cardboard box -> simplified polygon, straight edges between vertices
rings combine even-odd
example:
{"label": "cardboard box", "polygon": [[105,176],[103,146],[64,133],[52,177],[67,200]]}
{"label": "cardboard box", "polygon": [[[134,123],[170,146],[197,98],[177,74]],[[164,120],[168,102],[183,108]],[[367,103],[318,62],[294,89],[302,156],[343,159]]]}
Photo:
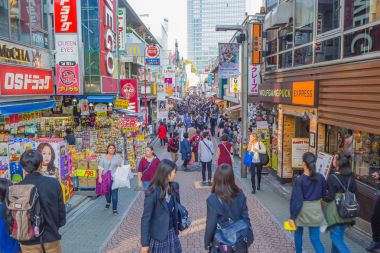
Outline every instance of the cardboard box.
{"label": "cardboard box", "polygon": [[85,159],[81,160],[78,162],[78,167],[77,167],[78,169],[87,170],[88,168],[88,164],[87,160],[83,160]]}
{"label": "cardboard box", "polygon": [[78,183],[80,188],[88,188],[88,178],[86,177],[78,177]]}
{"label": "cardboard box", "polygon": [[95,188],[96,186],[96,178],[89,178],[91,177],[87,178],[87,186],[90,188]]}
{"label": "cardboard box", "polygon": [[88,162],[88,166],[89,170],[97,170],[98,168],[98,163],[95,159],[94,161],[90,161]]}

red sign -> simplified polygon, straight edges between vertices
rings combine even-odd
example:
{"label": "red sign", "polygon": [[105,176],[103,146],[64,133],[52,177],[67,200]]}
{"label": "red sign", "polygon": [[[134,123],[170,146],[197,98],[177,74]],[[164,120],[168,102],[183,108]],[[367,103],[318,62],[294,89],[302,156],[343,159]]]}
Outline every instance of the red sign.
{"label": "red sign", "polygon": [[135,79],[123,79],[121,80],[120,81],[120,97],[129,101],[129,109],[133,110],[136,112],[138,112],[138,95],[137,80]]}
{"label": "red sign", "polygon": [[120,127],[123,128],[131,129],[132,128],[137,128],[138,126],[138,119],[133,117],[124,117],[126,118],[121,118],[119,119]]}
{"label": "red sign", "polygon": [[50,95],[54,94],[53,84],[52,79],[52,71],[25,67],[5,65],[0,64],[0,90],[2,96],[23,95]]}
{"label": "red sign", "polygon": [[80,65],[76,64],[72,66],[61,66],[58,64],[56,64],[57,86],[57,95],[76,95],[80,94],[80,84],[78,80],[79,80],[79,66]]}
{"label": "red sign", "polygon": [[159,57],[159,55],[160,51],[158,46],[154,44],[150,45],[146,48],[146,57],[151,58],[155,58]]}
{"label": "red sign", "polygon": [[58,33],[77,33],[77,13],[76,0],[54,0],[55,23],[55,32]]}

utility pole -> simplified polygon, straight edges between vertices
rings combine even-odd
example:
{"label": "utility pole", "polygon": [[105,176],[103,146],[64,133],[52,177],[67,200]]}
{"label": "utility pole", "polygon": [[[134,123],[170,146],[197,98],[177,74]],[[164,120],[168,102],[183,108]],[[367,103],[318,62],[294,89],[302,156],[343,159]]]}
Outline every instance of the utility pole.
{"label": "utility pole", "polygon": [[248,66],[248,40],[249,36],[248,31],[248,22],[244,22],[244,27],[245,39],[242,45],[242,51],[243,49],[242,56],[242,82],[241,93],[240,97],[242,106],[241,109],[241,155],[242,159],[241,166],[241,178],[247,178],[247,171],[246,167],[243,162],[245,151],[247,148],[247,133],[248,119],[247,121],[248,115],[247,111],[248,89],[248,72],[247,74]]}

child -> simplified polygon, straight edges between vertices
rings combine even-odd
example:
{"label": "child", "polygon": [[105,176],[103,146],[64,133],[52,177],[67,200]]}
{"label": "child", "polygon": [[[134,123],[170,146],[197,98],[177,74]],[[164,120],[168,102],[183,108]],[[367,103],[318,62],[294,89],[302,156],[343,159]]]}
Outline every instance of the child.
{"label": "child", "polygon": [[8,179],[2,178],[0,178],[0,252],[3,253],[14,253],[21,252],[21,250],[18,242],[9,236],[9,232],[5,221],[5,202],[6,192],[8,188],[12,183]]}

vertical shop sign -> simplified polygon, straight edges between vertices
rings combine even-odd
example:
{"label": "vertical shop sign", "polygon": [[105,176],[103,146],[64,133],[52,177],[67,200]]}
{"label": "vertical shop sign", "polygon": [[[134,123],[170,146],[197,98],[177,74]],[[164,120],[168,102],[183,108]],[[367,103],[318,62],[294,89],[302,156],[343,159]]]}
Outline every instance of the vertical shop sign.
{"label": "vertical shop sign", "polygon": [[117,29],[117,21],[116,23],[117,15],[116,0],[99,0],[99,8],[100,30],[100,70],[102,78],[102,93],[117,93],[118,89],[117,85],[117,81],[113,77],[114,71],[117,65],[115,58],[116,45],[117,37],[116,39]]}
{"label": "vertical shop sign", "polygon": [[55,32],[58,33],[76,33],[78,32],[77,25],[77,9],[76,0],[56,0],[54,1],[55,23]]}
{"label": "vertical shop sign", "polygon": [[256,24],[253,24],[252,43],[253,46],[252,51],[252,64],[261,64],[262,62],[262,25],[258,23],[254,23]]}
{"label": "vertical shop sign", "polygon": [[236,77],[230,78],[230,92],[233,93],[239,93],[240,91],[241,82],[240,80],[240,76]]}
{"label": "vertical shop sign", "polygon": [[118,11],[118,32],[119,46],[119,50],[124,51],[126,46],[126,9],[124,8],[119,8]]}
{"label": "vertical shop sign", "polygon": [[56,74],[57,78],[56,82],[57,90],[57,95],[80,95],[79,53],[78,37],[77,34],[56,34],[56,66]]}
{"label": "vertical shop sign", "polygon": [[256,65],[256,64],[255,65],[251,65],[250,64],[248,72],[249,74],[248,82],[249,80],[248,87],[248,91],[249,95],[258,95],[258,89],[261,82],[260,69],[260,65]]}
{"label": "vertical shop sign", "polygon": [[135,79],[124,79],[120,80],[120,97],[129,101],[129,108],[127,109],[137,112],[139,111],[138,104],[138,93],[137,80]]}

